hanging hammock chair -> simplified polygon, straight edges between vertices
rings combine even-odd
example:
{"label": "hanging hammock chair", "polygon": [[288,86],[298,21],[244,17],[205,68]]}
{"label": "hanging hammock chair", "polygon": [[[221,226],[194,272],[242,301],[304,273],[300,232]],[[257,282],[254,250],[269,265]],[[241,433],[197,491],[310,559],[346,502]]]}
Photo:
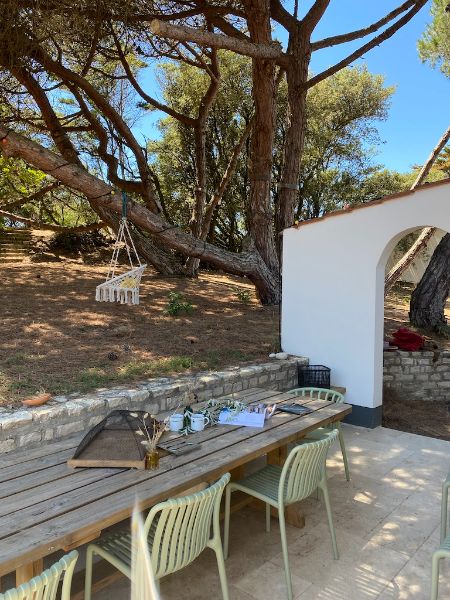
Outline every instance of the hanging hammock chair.
{"label": "hanging hammock chair", "polygon": [[[96,287],[96,301],[105,302],[118,302],[122,304],[139,304],[139,288],[142,275],[147,265],[141,263],[140,259],[135,247],[127,222],[126,211],[127,197],[125,192],[122,192],[122,216],[107,276],[106,281]],[[119,253],[123,247],[126,251],[131,269],[120,275],[116,275],[118,264]],[[135,259],[133,263],[132,255]]]}

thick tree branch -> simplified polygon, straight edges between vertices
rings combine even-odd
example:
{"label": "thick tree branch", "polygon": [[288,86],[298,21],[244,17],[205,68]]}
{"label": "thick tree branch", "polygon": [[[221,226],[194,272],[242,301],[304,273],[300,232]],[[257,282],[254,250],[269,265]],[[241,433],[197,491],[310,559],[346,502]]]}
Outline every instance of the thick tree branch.
{"label": "thick tree branch", "polygon": [[195,120],[188,116],[178,112],[170,107],[159,102],[145,92],[139,84],[131,69],[121,46],[120,42],[112,28],[112,33],[121,63],[130,82],[136,91],[141,97],[146,102],[155,108],[164,112],[170,116],[186,125],[191,126],[195,126]]}
{"label": "thick tree branch", "polygon": [[81,164],[76,150],[54,111],[46,94],[37,81],[24,67],[15,66],[10,70],[14,77],[20,82],[33,98],[41,113],[42,119],[46,126],[57,148],[66,159],[76,163]]}
{"label": "thick tree branch", "polygon": [[[270,297],[270,291],[277,288],[277,275],[271,272],[258,253],[254,250],[237,254],[222,249],[195,238],[178,227],[171,225],[160,216],[130,200],[128,208],[128,216],[131,222],[160,239],[162,244],[185,255],[205,260],[216,266],[234,274],[247,276],[258,288],[260,294]],[[0,125],[0,151],[7,156],[19,157],[55,178],[68,187],[84,194],[92,205],[104,210],[111,210],[121,215],[122,205],[121,196],[106,183],[88,172],[82,167],[71,163],[36,143]]]}
{"label": "thick tree branch", "polygon": [[302,33],[309,38],[322,17],[328,7],[330,0],[316,0],[307,13],[301,22],[302,28]]}
{"label": "thick tree branch", "polygon": [[441,151],[442,151],[450,139],[450,125],[444,133],[438,142],[436,146],[432,151],[419,173],[411,188],[414,189],[418,186],[424,181],[431,169]]}
{"label": "thick tree branch", "polygon": [[[99,156],[104,162],[107,168],[107,174],[108,180],[121,189],[130,193],[135,193],[140,194],[145,198],[145,190],[141,181],[132,181],[126,180],[118,176],[118,159],[108,151],[108,142],[109,140],[107,132],[98,119],[89,108],[82,96],[75,86],[69,86],[70,90],[77,102],[85,119],[89,122],[98,142],[97,147],[97,151]],[[153,208],[152,204],[149,208]]]}
{"label": "thick tree branch", "polygon": [[229,50],[236,53],[254,58],[260,59],[273,60],[282,65],[286,64],[286,57],[278,45],[255,44],[249,41],[207,31],[198,30],[190,27],[167,24],[158,20],[153,20],[150,24],[151,31],[156,35],[180,41],[193,42],[203,46]]}
{"label": "thick tree branch", "polygon": [[25,224],[34,229],[55,231],[60,232],[70,232],[72,233],[94,231],[108,226],[104,222],[72,227],[67,227],[59,225],[43,223],[18,215],[0,209],[0,216],[4,217],[12,221],[18,221]]}
{"label": "thick tree branch", "polygon": [[233,152],[219,185],[212,197],[206,209],[202,232],[202,239],[206,239],[210,230],[211,225],[215,211],[221,203],[224,195],[235,173],[239,157],[246,142],[251,132],[254,122],[254,118],[252,118],[247,125],[242,134],[236,146],[234,147]]}
{"label": "thick tree branch", "polygon": [[113,123],[117,131],[123,138],[134,155],[142,182],[146,202],[153,207],[154,211],[160,211],[158,200],[154,192],[147,166],[146,156],[138,143],[131,130],[122,117],[99,91],[86,79],[62,64],[54,60],[41,48],[34,46],[31,52],[32,56],[49,72],[61,78],[66,84],[70,83],[84,91],[84,92],[100,110],[106,119]]}
{"label": "thick tree branch", "polygon": [[[385,295],[391,290],[393,286],[421,251],[426,247],[436,231],[436,228],[430,227],[426,227],[422,231],[418,238],[411,247],[394,266],[389,272],[385,280]],[[449,126],[431,153],[410,189],[413,190],[419,186],[424,181],[441,151],[446,145],[450,137],[450,128]]]}
{"label": "thick tree branch", "polygon": [[18,207],[30,202],[36,201],[42,198],[44,195],[60,186],[60,182],[54,182],[50,184],[41,188],[32,194],[1,206],[0,205],[0,209],[4,211],[9,211],[14,208]]}
{"label": "thick tree branch", "polygon": [[271,0],[270,2],[271,14],[272,18],[285,28],[289,33],[294,34],[296,30],[297,26],[297,19],[293,16],[285,9],[280,0]]}
{"label": "thick tree branch", "polygon": [[426,4],[427,0],[416,0],[414,6],[401,18],[379,35],[377,36],[344,59],[335,65],[329,68],[308,80],[306,87],[310,88],[330,76],[344,68],[373,48],[391,37],[402,27],[412,19],[414,15],[418,13],[422,7]]}
{"label": "thick tree branch", "polygon": [[416,0],[408,0],[376,22],[364,28],[343,34],[330,37],[311,43],[311,50],[316,50],[355,40],[366,36],[377,31],[392,20],[404,12],[416,3]]}

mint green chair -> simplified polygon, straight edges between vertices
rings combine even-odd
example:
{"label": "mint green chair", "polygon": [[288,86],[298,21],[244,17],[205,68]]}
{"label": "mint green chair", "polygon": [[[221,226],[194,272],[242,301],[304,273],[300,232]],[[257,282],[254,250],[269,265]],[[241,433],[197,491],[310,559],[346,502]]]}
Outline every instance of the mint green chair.
{"label": "mint green chair", "polygon": [[61,579],[63,578],[60,600],[70,600],[72,576],[78,556],[78,551],[72,551],[39,575],[33,578],[29,581],[17,587],[0,594],[0,600],[55,600],[57,596],[58,588]]}
{"label": "mint green chair", "polygon": [[231,493],[238,490],[246,493],[266,503],[266,532],[270,531],[271,506],[277,508],[278,512],[288,600],[292,600],[293,596],[288,554],[284,508],[289,505],[302,500],[314,493],[317,488],[322,491],[326,508],[334,558],[338,560],[338,553],[326,477],[326,459],[328,450],[333,441],[338,437],[338,431],[332,430],[319,441],[307,442],[292,449],[287,458],[283,467],[276,465],[269,465],[239,481],[230,483],[226,488],[225,511],[224,556],[228,557],[230,511]]}
{"label": "mint green chair", "polygon": [[437,600],[438,596],[439,572],[440,560],[443,558],[450,558],[450,535],[448,532],[448,501],[450,486],[450,471],[443,483],[442,490],[441,515],[440,540],[440,547],[433,553],[432,560],[431,593],[431,600]]}
{"label": "mint green chair", "polygon": [[[170,499],[155,506],[150,510],[144,525],[144,532],[147,537],[153,575],[157,583],[162,578],[187,566],[196,559],[205,548],[210,548],[215,552],[219,571],[223,600],[229,600],[226,574],[222,549],[219,524],[220,504],[223,492],[230,479],[230,474],[226,473],[214,484],[206,489],[184,497]],[[93,556],[99,555],[110,563],[131,580],[132,574],[132,535],[129,529],[110,533],[95,543],[88,546],[86,556],[85,600],[91,599]]]}
{"label": "mint green chair", "polygon": [[[299,397],[314,398],[339,404],[345,402],[344,395],[339,392],[325,388],[307,387],[303,387],[290,390],[287,392]],[[339,441],[343,458],[346,480],[350,482],[350,476],[345,443],[340,421],[339,421],[327,427],[319,428],[313,431],[306,436],[305,439],[310,440],[318,440],[331,429],[335,429],[338,431]]]}
{"label": "mint green chair", "polygon": [[160,600],[160,597],[153,571],[149,549],[148,541],[148,537],[145,531],[144,524],[141,513],[136,505],[133,512],[131,524],[132,543],[131,564],[131,593],[130,600]]}

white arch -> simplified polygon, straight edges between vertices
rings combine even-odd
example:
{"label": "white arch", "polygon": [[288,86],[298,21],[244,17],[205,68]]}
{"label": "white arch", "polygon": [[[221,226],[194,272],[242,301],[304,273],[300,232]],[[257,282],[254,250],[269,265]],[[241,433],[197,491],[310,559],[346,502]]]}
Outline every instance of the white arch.
{"label": "white arch", "polygon": [[332,368],[332,384],[347,387],[347,401],[354,405],[353,421],[375,426],[381,420],[384,299],[384,278],[387,259],[397,242],[407,233],[423,226],[431,226],[450,231],[450,179],[433,184],[425,185],[413,191],[391,196],[304,223],[283,231],[282,346],[284,351],[309,357],[312,364],[324,364]]}

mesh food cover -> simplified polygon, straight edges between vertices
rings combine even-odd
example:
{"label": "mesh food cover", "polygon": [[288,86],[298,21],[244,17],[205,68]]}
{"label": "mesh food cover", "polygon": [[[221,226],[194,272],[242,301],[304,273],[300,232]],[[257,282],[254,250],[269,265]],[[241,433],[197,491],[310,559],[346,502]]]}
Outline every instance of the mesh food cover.
{"label": "mesh food cover", "polygon": [[146,448],[141,442],[148,438],[141,433],[146,429],[152,437],[154,419],[145,411],[114,410],[110,413],[87,433],[78,446],[72,459],[90,460],[121,461],[140,461],[145,458]]}

